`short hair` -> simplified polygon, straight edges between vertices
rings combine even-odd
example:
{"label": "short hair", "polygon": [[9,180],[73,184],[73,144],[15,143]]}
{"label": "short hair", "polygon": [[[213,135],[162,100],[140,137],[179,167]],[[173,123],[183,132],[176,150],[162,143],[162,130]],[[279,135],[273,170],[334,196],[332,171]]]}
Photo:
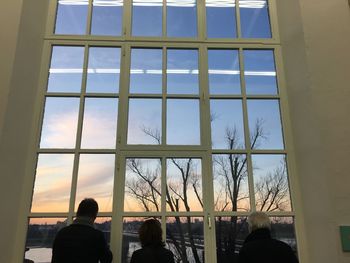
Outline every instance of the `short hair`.
{"label": "short hair", "polygon": [[98,208],[99,210],[98,204],[94,199],[90,198],[84,198],[80,203],[77,212],[77,216],[84,216],[92,218],[96,218],[96,217],[98,213]]}
{"label": "short hair", "polygon": [[252,212],[248,217],[248,222],[249,230],[250,232],[255,230],[264,228],[271,229],[271,225],[269,217],[263,212]]}
{"label": "short hair", "polygon": [[160,246],[164,246],[164,244],[162,240],[162,231],[160,222],[158,220],[151,218],[153,219],[148,219],[144,221],[139,230],[139,236],[142,247],[149,246],[156,246],[154,247]]}

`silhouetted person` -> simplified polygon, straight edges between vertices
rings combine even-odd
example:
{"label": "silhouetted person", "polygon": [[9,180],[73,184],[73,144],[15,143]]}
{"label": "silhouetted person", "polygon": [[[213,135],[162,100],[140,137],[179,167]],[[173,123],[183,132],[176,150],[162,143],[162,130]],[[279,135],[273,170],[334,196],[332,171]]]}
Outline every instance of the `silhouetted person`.
{"label": "silhouetted person", "polygon": [[248,217],[248,221],[249,229],[250,233],[246,239],[240,251],[239,256],[239,263],[297,263],[298,260],[290,246],[283,242],[272,238],[270,232],[271,225],[269,218],[265,213],[261,212],[254,212]]}
{"label": "silhouetted person", "polygon": [[54,241],[52,255],[52,263],[108,263],[112,262],[112,254],[107,244],[102,232],[94,228],[93,224],[96,218],[98,211],[98,204],[94,199],[86,198],[79,205],[77,213],[77,217],[71,225],[64,228],[58,232]]}
{"label": "silhouetted person", "polygon": [[165,245],[162,239],[162,231],[161,226],[158,220],[154,219],[147,219],[142,225],[139,230],[139,236],[142,247],[141,249],[135,251],[132,256],[130,263],[174,263],[174,256],[172,252],[164,247]]}

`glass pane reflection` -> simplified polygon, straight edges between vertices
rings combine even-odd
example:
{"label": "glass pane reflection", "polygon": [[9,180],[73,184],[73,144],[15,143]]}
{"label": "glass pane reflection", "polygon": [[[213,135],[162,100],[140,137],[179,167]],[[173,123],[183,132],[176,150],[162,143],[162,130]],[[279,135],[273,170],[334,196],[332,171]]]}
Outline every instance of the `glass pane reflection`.
{"label": "glass pane reflection", "polygon": [[212,145],[213,149],[240,149],[245,148],[244,141],[243,115],[242,108],[242,100],[220,100],[212,99],[210,102],[211,125]]}
{"label": "glass pane reflection", "polygon": [[61,228],[65,227],[67,223],[65,218],[31,218],[29,221],[27,233],[26,243],[25,250],[25,259],[34,261],[35,262],[51,262],[52,254],[52,247],[54,239],[56,235]]}
{"label": "glass pane reflection", "polygon": [[159,211],[161,210],[160,204],[161,192],[161,163],[159,159],[127,159],[126,163],[125,188],[124,207],[124,211],[140,212]]}
{"label": "glass pane reflection", "polygon": [[82,35],[86,33],[87,18],[88,12],[88,8],[89,0],[58,0],[57,12],[56,19],[55,30],[55,34],[63,34]]}
{"label": "glass pane reflection", "polygon": [[216,211],[249,211],[250,207],[249,198],[247,163],[247,159],[246,155],[232,154],[216,154],[212,156],[213,162],[214,193],[214,205]]}
{"label": "glass pane reflection", "polygon": [[206,0],[206,11],[207,33],[208,38],[235,38],[237,34],[236,31],[236,15],[235,0],[219,1],[221,0]]}
{"label": "glass pane reflection", "polygon": [[74,148],[75,146],[77,126],[78,122],[79,104],[79,98],[60,98],[48,97],[46,99],[43,122],[41,135],[40,148]]}
{"label": "glass pane reflection", "polygon": [[175,261],[181,263],[195,262],[197,263],[204,262],[204,250],[205,246],[204,241],[203,218],[199,217],[177,217],[168,217],[166,220],[166,241],[169,249],[173,252]]}
{"label": "glass pane reflection", "polygon": [[269,17],[268,2],[265,0],[257,0],[253,1],[249,0],[239,0],[241,24],[242,38],[271,38],[271,33]]}
{"label": "glass pane reflection", "polygon": [[241,94],[240,73],[240,69],[238,55],[238,50],[208,50],[209,86],[210,94]]}
{"label": "glass pane reflection", "polygon": [[89,50],[89,56],[88,71],[86,88],[87,92],[113,93],[119,93],[120,62],[120,48],[100,47],[90,47]]}
{"label": "glass pane reflection", "polygon": [[85,101],[84,117],[83,124],[82,137],[81,148],[115,148],[116,146],[117,113],[118,109],[118,99],[110,98],[87,98]]}
{"label": "glass pane reflection", "polygon": [[199,90],[198,67],[198,50],[183,50],[167,49],[167,94],[198,94]]}
{"label": "glass pane reflection", "polygon": [[93,3],[92,19],[91,26],[91,34],[94,35],[121,36],[122,22],[123,0],[94,0]]}
{"label": "glass pane reflection", "polygon": [[283,149],[284,145],[282,133],[281,116],[280,117],[279,100],[252,100],[247,101],[248,107],[248,120],[250,132],[251,144],[251,149]]}
{"label": "glass pane reflection", "polygon": [[258,155],[252,155],[253,171],[256,209],[260,211],[291,211],[291,204],[288,180],[287,168],[285,155],[268,155],[264,154]]}
{"label": "glass pane reflection", "polygon": [[274,58],[274,54],[273,50],[243,50],[244,58],[244,73],[246,86],[246,90],[247,94],[277,94],[277,85],[276,72]]}
{"label": "glass pane reflection", "polygon": [[75,210],[77,210],[79,203],[85,198],[94,198],[98,202],[99,206],[99,212],[108,212],[112,211],[113,186],[114,176],[114,170],[115,158],[114,154],[80,154],[78,177],[76,199],[75,204]]}
{"label": "glass pane reflection", "polygon": [[135,36],[158,36],[158,37],[162,36],[162,12],[163,0],[133,0],[132,19],[132,35]]}
{"label": "glass pane reflection", "polygon": [[172,37],[197,37],[197,15],[196,0],[167,0],[167,36]]}
{"label": "glass pane reflection", "polygon": [[187,158],[189,159],[180,159],[172,158],[167,160],[167,197],[166,195],[167,209],[169,211],[175,212],[182,211],[203,211],[202,181],[201,160],[199,159]]}
{"label": "glass pane reflection", "polygon": [[69,201],[71,189],[71,184],[73,168],[74,154],[39,154],[38,159],[35,180],[34,192],[33,196],[31,212],[67,212],[69,207]]}
{"label": "glass pane reflection", "polygon": [[49,71],[48,86],[48,92],[80,92],[81,88],[83,70],[84,52],[84,47],[72,46],[53,46],[52,48],[51,63]]}
{"label": "glass pane reflection", "polygon": [[167,99],[167,144],[174,145],[176,144],[181,145],[200,145],[200,129],[199,106],[199,100],[182,99]]}
{"label": "glass pane reflection", "polygon": [[129,110],[128,127],[127,144],[161,144],[161,130],[161,111],[162,103],[161,99],[129,99]]}
{"label": "glass pane reflection", "polygon": [[220,216],[215,218],[216,241],[217,257],[217,263],[229,263],[238,262],[238,254],[241,247],[245,239],[248,234],[248,229],[247,218],[234,216],[231,217]]}
{"label": "glass pane reflection", "polygon": [[145,93],[149,94],[160,93],[162,92],[162,49],[135,49],[137,48],[131,50],[131,58],[130,81],[130,93]]}

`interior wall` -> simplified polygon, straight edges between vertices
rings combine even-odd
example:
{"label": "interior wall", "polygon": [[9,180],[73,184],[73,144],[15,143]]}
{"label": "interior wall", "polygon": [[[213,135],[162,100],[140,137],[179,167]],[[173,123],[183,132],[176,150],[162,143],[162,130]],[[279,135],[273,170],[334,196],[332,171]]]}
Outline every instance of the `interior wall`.
{"label": "interior wall", "polygon": [[32,170],[28,170],[28,161],[33,159],[27,157],[33,154],[30,151],[34,139],[33,120],[38,88],[38,83],[42,52],[44,31],[49,0],[11,0],[1,4],[0,12],[1,22],[1,69],[0,118],[0,162],[1,172],[0,195],[1,205],[0,228],[0,262],[23,262],[24,238],[17,238],[19,232],[24,232],[26,227],[26,217],[28,208],[24,204],[31,202],[22,202],[26,177],[30,176]]}
{"label": "interior wall", "polygon": [[[342,263],[349,262],[350,255],[341,251],[338,225],[343,224],[350,225],[350,178],[348,165],[350,153],[350,122],[349,118],[350,108],[350,73],[350,9],[347,0],[320,1],[316,0],[298,0],[288,1],[276,0],[278,7],[280,28],[286,75],[288,96],[296,162],[296,176],[298,180],[298,189],[302,202],[298,204],[303,212],[302,219],[305,225],[305,240],[299,240],[299,249],[303,255],[304,263],[310,262],[321,263],[337,262]],[[25,215],[28,208],[21,199],[24,191],[26,176],[32,175],[28,168],[31,145],[33,141],[33,122],[38,86],[38,81],[43,41],[43,36],[48,4],[47,0],[12,0],[2,4],[0,11],[0,34],[2,47],[0,65],[0,132],[0,158],[1,176],[0,193],[1,207],[0,226],[0,262],[21,262],[23,240],[17,233],[25,228]]]}
{"label": "interior wall", "polygon": [[339,231],[339,225],[350,225],[350,179],[349,168],[350,142],[348,138],[350,134],[350,85],[350,8],[347,0],[320,1],[316,0],[301,0],[297,1],[277,1],[283,53],[286,75],[288,98],[295,154],[300,195],[302,202],[303,219],[305,226],[306,245],[299,248],[306,262],[324,263],[335,262],[344,263],[350,261],[350,253],[342,253]]}

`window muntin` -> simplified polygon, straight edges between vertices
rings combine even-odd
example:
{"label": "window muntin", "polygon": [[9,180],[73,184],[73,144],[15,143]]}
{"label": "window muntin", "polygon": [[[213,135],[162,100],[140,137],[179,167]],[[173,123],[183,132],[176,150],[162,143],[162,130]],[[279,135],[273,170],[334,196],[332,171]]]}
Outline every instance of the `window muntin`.
{"label": "window muntin", "polygon": [[[139,244],[122,238],[120,218],[132,225],[148,217],[156,217],[161,221],[165,238],[168,218],[175,222],[177,217],[186,229],[188,216],[204,228],[205,235],[200,234],[202,242],[195,241],[200,260],[212,261],[216,255],[205,252],[215,250],[214,242],[205,243],[209,237],[214,240],[215,231],[208,229],[209,218],[228,218],[228,229],[232,226],[233,218],[244,219],[248,212],[259,209],[255,189],[256,177],[255,164],[257,156],[270,155],[287,157],[290,153],[285,149],[282,126],[283,104],[277,89],[277,74],[281,59],[273,57],[279,48],[268,43],[277,42],[270,35],[258,40],[264,43],[264,49],[251,38],[261,38],[253,35],[247,37],[244,32],[247,28],[242,15],[243,4],[229,8],[232,12],[224,19],[229,19],[227,30],[237,30],[232,36],[218,30],[218,36],[209,35],[209,20],[205,16],[209,1],[186,8],[193,23],[186,30],[182,29],[172,36],[173,29],[169,29],[169,20],[180,15],[173,7],[185,8],[186,2],[172,4],[168,1],[157,6],[157,21],[163,20],[154,31],[155,35],[142,28],[144,35],[135,35],[132,18],[123,17],[123,35],[104,34],[93,30],[93,23],[98,28],[97,18],[105,12],[96,13],[97,8],[93,0],[89,2],[85,34],[92,35],[73,37],[68,34],[52,36],[48,43],[54,47],[80,49],[80,57],[73,59],[81,64],[71,67],[70,58],[57,57],[66,61],[59,71],[50,71],[51,78],[62,69],[69,69],[76,84],[52,88],[51,83],[45,94],[46,99],[75,99],[77,119],[70,146],[52,145],[48,147],[39,144],[38,154],[71,154],[74,158],[69,211],[31,212],[29,218],[47,216],[54,217],[65,216],[69,224],[74,218],[76,206],[84,192],[97,196],[104,207],[100,216],[110,218],[113,222],[111,245],[114,251],[128,244],[128,252],[122,256],[122,263]],[[190,159],[199,161],[203,209],[199,202],[190,205],[190,211],[182,210],[178,212],[169,210],[166,194],[168,174],[168,161],[174,158],[187,163]],[[152,170],[157,176],[160,189],[160,211],[154,207],[148,210],[127,206],[123,202],[132,198],[126,195],[124,180],[129,177],[126,173],[127,165],[126,160],[133,159],[155,161],[158,166]],[[227,194],[217,181],[224,172],[214,164],[222,156],[224,167],[230,166],[230,157],[243,167],[242,180],[238,189],[239,199],[224,208],[216,205],[215,200],[225,203],[218,193]],[[80,157],[93,156],[89,163],[99,162],[105,156],[113,156],[108,164],[95,165],[109,167],[108,184],[95,187],[82,183],[84,176]],[[108,120],[118,121],[118,127],[108,128],[108,135],[104,135],[103,125],[96,125],[97,136],[85,136],[86,116],[97,113],[99,121],[109,115]],[[225,135],[218,126],[238,126],[237,147],[225,147]],[[268,124],[265,135],[258,147],[252,144],[252,136],[257,118],[266,120],[262,123]],[[130,123],[136,123],[133,111],[140,115],[139,138],[131,134]],[[294,219],[294,212],[291,208],[278,211],[278,215]],[[109,194],[112,201],[107,207],[98,189]],[[123,14],[133,13],[134,4],[130,1],[125,6]],[[153,125],[146,133],[140,128],[143,122]],[[153,105],[156,119],[146,120]],[[108,144],[104,145],[95,138],[108,137]],[[147,100],[157,102],[144,108],[140,105]],[[178,124],[185,121],[189,125],[184,132]],[[103,101],[114,101],[115,108],[104,105]],[[100,101],[99,107],[92,107],[89,101]],[[185,255],[186,260],[193,260],[193,252]],[[219,236],[216,228],[216,245],[220,247]],[[220,113],[216,120],[211,115],[216,112]],[[284,88],[279,79],[279,92]],[[91,181],[99,175],[89,175]],[[197,195],[191,185],[191,195]],[[114,12],[106,21],[110,18],[117,19]],[[124,233],[124,238],[129,237],[131,233]],[[182,107],[182,102],[187,103],[187,108]],[[260,74],[248,75],[252,71]],[[181,258],[178,250],[174,254]],[[265,76],[260,72],[270,72]],[[94,76],[102,81],[93,80]],[[240,237],[240,233],[236,232],[235,236]],[[100,55],[93,50],[101,51]],[[138,74],[139,80],[133,77]],[[139,7],[147,6],[142,3]],[[175,51],[179,53],[172,56]]]}

